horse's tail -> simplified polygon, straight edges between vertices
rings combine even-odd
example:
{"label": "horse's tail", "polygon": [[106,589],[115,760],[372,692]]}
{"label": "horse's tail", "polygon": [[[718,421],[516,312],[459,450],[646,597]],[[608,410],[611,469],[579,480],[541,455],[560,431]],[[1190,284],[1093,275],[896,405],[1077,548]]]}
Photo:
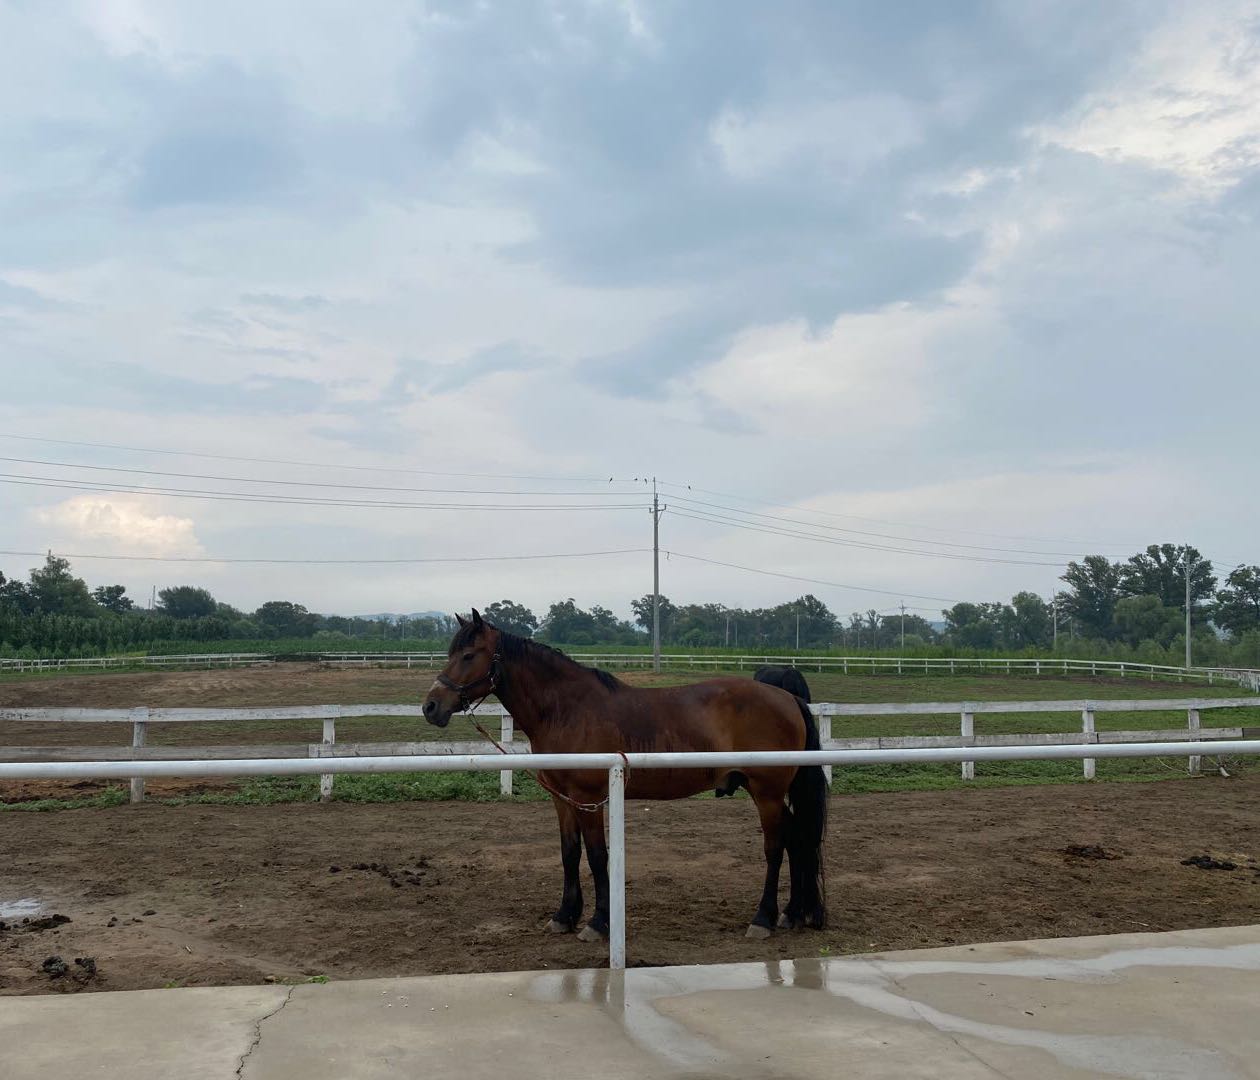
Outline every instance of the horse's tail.
{"label": "horse's tail", "polygon": [[[788,913],[807,926],[822,929],[826,922],[825,871],[823,852],[828,804],[828,783],[821,765],[807,765],[799,767],[789,787],[788,796],[789,810],[786,841],[794,886],[793,892],[799,897],[798,910]],[[806,750],[817,750],[821,748],[817,724],[808,706],[802,700],[799,704],[806,729]]]}

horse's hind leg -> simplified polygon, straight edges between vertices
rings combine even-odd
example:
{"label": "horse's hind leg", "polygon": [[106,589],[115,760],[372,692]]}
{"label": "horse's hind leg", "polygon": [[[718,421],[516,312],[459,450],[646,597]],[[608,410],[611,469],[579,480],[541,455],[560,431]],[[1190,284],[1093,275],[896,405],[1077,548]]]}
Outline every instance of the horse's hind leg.
{"label": "horse's hind leg", "polygon": [[754,781],[750,787],[759,814],[763,835],[763,843],[766,862],[766,876],[762,896],[756,913],[747,931],[747,937],[763,938],[769,936],[778,921],[778,885],[785,850],[787,809],[782,791],[768,791]]}
{"label": "horse's hind leg", "polygon": [[578,935],[580,940],[587,941],[606,940],[609,934],[610,918],[610,902],[608,864],[608,850],[604,827],[604,815],[602,808],[593,812],[576,812],[594,882],[595,892],[595,909],[587,925]]}
{"label": "horse's hind leg", "polygon": [[569,933],[575,929],[583,909],[583,899],[579,877],[582,843],[582,838],[577,819],[577,812],[571,805],[558,798],[554,798],[560,830],[562,860],[564,871],[564,888],[560,905],[546,928],[553,933]]}

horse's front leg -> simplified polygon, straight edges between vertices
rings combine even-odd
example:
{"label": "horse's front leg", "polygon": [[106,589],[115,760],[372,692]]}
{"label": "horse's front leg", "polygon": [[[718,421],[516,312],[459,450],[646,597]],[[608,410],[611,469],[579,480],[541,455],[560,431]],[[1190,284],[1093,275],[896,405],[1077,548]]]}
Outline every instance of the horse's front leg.
{"label": "horse's front leg", "polygon": [[585,811],[576,813],[595,885],[595,910],[588,923],[579,934],[579,939],[585,941],[598,941],[607,939],[609,934],[610,914],[608,865],[608,851],[604,828],[604,815],[602,808],[593,812]]}
{"label": "horse's front leg", "polygon": [[575,930],[583,909],[583,898],[579,878],[582,844],[582,836],[578,823],[576,810],[568,803],[558,798],[553,797],[559,823],[562,860],[564,872],[564,888],[560,905],[547,926],[548,931],[555,933],[569,933]]}

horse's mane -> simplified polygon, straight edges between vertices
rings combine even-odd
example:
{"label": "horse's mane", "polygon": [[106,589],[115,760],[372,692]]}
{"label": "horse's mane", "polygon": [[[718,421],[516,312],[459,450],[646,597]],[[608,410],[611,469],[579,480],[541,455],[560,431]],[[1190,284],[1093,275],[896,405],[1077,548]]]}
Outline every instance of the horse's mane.
{"label": "horse's mane", "polygon": [[[625,684],[610,672],[596,667],[581,664],[560,650],[544,643],[513,634],[494,626],[500,636],[499,650],[503,659],[510,661],[516,660],[527,661],[532,659],[558,661],[564,666],[569,666],[582,672],[593,674],[606,689],[615,692],[625,688]],[[469,646],[475,641],[478,631],[476,624],[469,622],[461,626],[452,640],[448,654]]]}

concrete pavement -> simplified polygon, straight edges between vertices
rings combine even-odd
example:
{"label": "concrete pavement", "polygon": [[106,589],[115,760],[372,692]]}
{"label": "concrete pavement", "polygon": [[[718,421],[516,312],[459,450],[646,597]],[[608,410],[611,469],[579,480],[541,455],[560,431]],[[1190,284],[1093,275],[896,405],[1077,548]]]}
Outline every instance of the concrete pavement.
{"label": "concrete pavement", "polygon": [[49,1075],[196,1080],[372,1080],[413,1076],[566,1080],[601,1078],[874,1078],[964,1080],[1119,1077],[1167,1080],[1232,1080],[1260,1076],[1260,925],[1237,928],[994,944],[830,959],[657,969],[454,975],[278,987],[201,988],[0,999],[0,1077],[10,1080],[47,1080]]}

